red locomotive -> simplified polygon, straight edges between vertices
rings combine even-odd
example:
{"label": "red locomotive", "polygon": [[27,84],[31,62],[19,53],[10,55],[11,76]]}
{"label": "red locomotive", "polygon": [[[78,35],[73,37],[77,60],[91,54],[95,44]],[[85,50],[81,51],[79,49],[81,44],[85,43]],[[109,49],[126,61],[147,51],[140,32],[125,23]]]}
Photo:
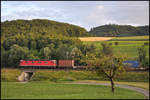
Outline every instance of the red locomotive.
{"label": "red locomotive", "polygon": [[74,60],[57,60],[59,61],[53,60],[20,60],[20,62],[19,66],[22,68],[57,68],[55,67],[60,68],[74,68]]}

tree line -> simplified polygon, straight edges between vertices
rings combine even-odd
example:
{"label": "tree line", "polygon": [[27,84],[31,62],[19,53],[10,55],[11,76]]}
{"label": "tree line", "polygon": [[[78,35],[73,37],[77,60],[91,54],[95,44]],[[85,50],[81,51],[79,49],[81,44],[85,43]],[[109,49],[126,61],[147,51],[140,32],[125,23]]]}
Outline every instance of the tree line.
{"label": "tree line", "polygon": [[106,36],[110,37],[123,36],[138,36],[149,35],[149,27],[148,25],[142,26],[137,26],[137,27],[129,25],[123,25],[111,24],[107,24],[109,25],[104,25],[92,28],[91,29],[89,32],[89,34],[96,36],[103,36],[108,37]]}
{"label": "tree line", "polygon": [[20,60],[23,59],[52,59],[56,60],[61,59],[72,59],[76,60],[77,63],[75,63],[80,65],[84,62],[81,60],[85,58],[87,53],[91,53],[95,51],[94,49],[97,48],[93,45],[86,45],[81,42],[78,38],[62,36],[62,35],[51,36],[41,35],[39,34],[34,36],[31,37],[31,36],[17,35],[3,39],[3,41],[1,41],[1,57],[2,67],[14,67],[18,66]]}

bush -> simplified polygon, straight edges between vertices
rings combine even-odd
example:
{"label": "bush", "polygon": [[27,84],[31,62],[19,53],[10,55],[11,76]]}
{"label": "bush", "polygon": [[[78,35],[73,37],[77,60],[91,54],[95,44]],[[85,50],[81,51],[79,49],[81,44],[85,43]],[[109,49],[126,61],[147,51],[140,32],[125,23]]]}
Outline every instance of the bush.
{"label": "bush", "polygon": [[112,43],[109,43],[109,45],[112,45]]}
{"label": "bush", "polygon": [[148,46],[149,44],[150,43],[146,42],[145,41],[144,46]]}
{"label": "bush", "polygon": [[113,44],[117,45],[120,43],[116,42]]}

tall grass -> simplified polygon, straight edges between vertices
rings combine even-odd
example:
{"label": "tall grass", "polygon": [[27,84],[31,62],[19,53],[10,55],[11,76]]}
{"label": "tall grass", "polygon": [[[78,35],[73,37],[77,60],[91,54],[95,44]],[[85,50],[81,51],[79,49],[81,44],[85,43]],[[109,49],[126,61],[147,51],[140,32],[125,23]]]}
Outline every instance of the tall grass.
{"label": "tall grass", "polygon": [[1,81],[5,81],[10,82],[17,81],[17,77],[21,74],[21,71],[17,69],[1,69]]}

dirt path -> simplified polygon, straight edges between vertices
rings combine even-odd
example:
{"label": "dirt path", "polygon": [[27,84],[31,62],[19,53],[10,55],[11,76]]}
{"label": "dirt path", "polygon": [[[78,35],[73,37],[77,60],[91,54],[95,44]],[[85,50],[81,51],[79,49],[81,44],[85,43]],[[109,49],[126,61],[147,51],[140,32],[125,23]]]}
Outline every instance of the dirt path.
{"label": "dirt path", "polygon": [[[149,97],[149,91],[146,90],[141,88],[131,86],[127,85],[119,84],[114,85],[117,87],[131,89],[129,90],[134,90],[143,94],[144,94],[146,99],[150,98]],[[78,82],[73,82],[75,83],[66,83],[69,84],[83,84],[96,85],[103,85],[110,86],[110,84],[106,83],[85,83],[87,82],[82,83]]]}

